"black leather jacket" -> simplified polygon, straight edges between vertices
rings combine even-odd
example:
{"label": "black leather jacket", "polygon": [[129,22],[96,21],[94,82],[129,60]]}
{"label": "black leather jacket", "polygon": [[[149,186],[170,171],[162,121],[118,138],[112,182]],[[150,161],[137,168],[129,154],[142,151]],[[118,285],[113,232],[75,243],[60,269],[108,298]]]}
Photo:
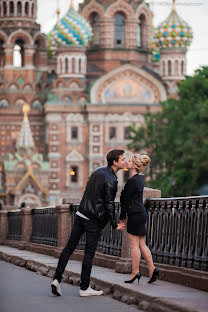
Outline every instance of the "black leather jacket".
{"label": "black leather jacket", "polygon": [[121,193],[120,200],[121,212],[120,216],[120,220],[124,220],[126,219],[126,215],[129,215],[133,213],[144,212],[146,211],[143,202],[143,194],[144,184],[141,175],[137,174],[136,174],[128,180],[125,185]]}
{"label": "black leather jacket", "polygon": [[117,190],[117,178],[114,171],[111,167],[100,167],[93,171],[87,183],[87,185],[80,204],[79,211],[91,220],[93,220],[103,229],[109,220],[114,229],[118,226],[115,217],[115,204],[114,202]]}

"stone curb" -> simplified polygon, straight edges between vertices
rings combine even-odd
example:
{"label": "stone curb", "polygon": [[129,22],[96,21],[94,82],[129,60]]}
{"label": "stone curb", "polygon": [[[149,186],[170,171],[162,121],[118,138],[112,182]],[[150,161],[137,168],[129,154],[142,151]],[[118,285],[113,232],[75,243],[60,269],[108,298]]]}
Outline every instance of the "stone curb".
{"label": "stone curb", "polygon": [[[197,312],[197,310],[190,309],[185,308],[161,298],[152,297],[141,292],[128,289],[128,296],[127,293],[127,288],[123,287],[123,286],[104,281],[93,277],[91,277],[91,286],[97,290],[103,289],[104,295],[108,295],[117,300],[130,305],[132,304],[137,306],[141,310],[149,312]],[[10,255],[4,252],[0,252],[0,260],[13,264],[17,266],[23,267],[38,274],[52,278],[55,272],[55,267],[47,265],[35,260],[25,259],[19,256]],[[63,282],[76,286],[79,286],[80,280],[80,274],[72,272],[66,270],[63,276]]]}

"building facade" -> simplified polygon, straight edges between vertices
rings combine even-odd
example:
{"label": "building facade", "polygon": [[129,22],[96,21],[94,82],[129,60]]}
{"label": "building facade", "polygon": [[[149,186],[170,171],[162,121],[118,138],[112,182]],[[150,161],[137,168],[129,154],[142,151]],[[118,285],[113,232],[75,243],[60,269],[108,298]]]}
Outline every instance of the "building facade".
{"label": "building facade", "polygon": [[[9,205],[21,206],[23,202],[30,206],[32,201],[30,194],[37,196],[35,203],[39,205],[57,204],[65,197],[80,199],[90,172],[95,168],[106,164],[105,159],[106,153],[113,148],[125,148],[129,142],[129,126],[133,124],[138,127],[144,124],[143,115],[148,112],[156,113],[160,109],[160,102],[170,97],[177,97],[177,83],[183,79],[186,72],[186,52],[192,38],[191,28],[177,13],[174,4],[168,18],[156,28],[153,27],[153,16],[145,1],[127,0],[86,0],[79,6],[79,13],[73,8],[73,0],[68,11],[56,24],[47,36],[40,31],[40,25],[36,24],[37,10],[37,0],[10,1],[0,0],[0,162],[0,199],[1,207]],[[20,154],[20,147],[23,151],[25,164],[18,172],[17,166],[8,165]],[[24,140],[18,145],[23,127],[26,137],[32,137],[34,144],[28,147]],[[30,106],[29,117],[23,120],[22,111],[26,104]],[[123,186],[126,172],[119,172],[119,189]],[[24,184],[29,178],[32,186],[25,191]],[[32,158],[30,154],[30,148],[34,149]]]}

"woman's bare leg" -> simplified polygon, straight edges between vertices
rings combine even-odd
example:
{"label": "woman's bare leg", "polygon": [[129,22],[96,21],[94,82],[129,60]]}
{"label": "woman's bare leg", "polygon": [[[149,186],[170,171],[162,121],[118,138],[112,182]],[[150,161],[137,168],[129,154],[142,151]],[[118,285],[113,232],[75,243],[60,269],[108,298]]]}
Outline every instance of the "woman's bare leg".
{"label": "woman's bare leg", "polygon": [[139,247],[141,251],[142,255],[144,258],[148,266],[149,272],[149,277],[151,278],[152,275],[155,268],[152,257],[150,250],[146,244],[146,237],[144,236],[140,236],[139,239]]}
{"label": "woman's bare leg", "polygon": [[128,233],[128,237],[130,245],[131,251],[132,269],[132,273],[130,277],[131,280],[139,271],[139,268],[141,255],[139,247],[139,240],[140,240],[139,236],[136,236]]}

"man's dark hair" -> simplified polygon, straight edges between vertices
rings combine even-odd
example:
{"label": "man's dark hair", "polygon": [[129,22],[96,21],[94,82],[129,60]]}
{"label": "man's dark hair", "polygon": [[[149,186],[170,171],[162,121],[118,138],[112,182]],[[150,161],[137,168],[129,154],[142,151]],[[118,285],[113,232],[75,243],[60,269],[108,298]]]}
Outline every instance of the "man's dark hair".
{"label": "man's dark hair", "polygon": [[115,150],[112,150],[108,153],[106,157],[108,164],[108,166],[111,166],[109,167],[113,166],[113,162],[114,160],[118,162],[119,157],[124,154],[124,150],[117,149],[113,149]]}

